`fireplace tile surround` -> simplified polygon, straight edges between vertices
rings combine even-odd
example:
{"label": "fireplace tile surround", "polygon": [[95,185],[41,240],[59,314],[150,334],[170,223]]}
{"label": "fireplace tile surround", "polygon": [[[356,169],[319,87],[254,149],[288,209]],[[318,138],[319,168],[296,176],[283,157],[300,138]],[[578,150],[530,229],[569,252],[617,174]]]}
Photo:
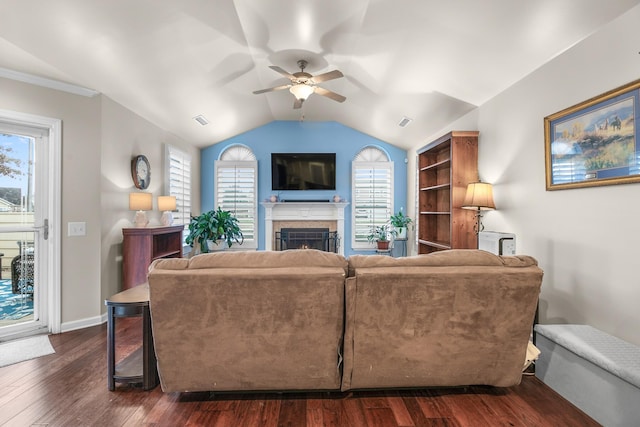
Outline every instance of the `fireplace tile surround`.
{"label": "fireplace tile surround", "polygon": [[350,203],[344,202],[262,202],[261,204],[265,210],[265,250],[270,251],[275,250],[275,232],[283,228],[327,228],[331,231],[336,231],[341,242],[343,242],[338,249],[338,253],[344,255],[344,243],[346,240],[344,234],[344,213],[346,206]]}

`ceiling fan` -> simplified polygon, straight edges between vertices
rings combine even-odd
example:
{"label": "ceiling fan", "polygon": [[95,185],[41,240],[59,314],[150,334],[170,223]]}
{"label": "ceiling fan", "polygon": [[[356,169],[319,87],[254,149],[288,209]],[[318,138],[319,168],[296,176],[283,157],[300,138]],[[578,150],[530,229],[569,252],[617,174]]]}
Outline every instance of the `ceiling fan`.
{"label": "ceiling fan", "polygon": [[343,96],[324,88],[317,86],[317,84],[326,81],[343,77],[343,73],[338,70],[335,70],[315,76],[303,71],[309,63],[305,60],[300,60],[296,62],[302,71],[291,74],[277,66],[270,66],[270,68],[288,78],[291,82],[288,84],[261,90],[255,91],[252,93],[257,94],[279,90],[288,89],[295,97],[293,109],[298,109],[302,107],[302,103],[313,93],[324,96],[339,102],[343,102],[347,99]]}

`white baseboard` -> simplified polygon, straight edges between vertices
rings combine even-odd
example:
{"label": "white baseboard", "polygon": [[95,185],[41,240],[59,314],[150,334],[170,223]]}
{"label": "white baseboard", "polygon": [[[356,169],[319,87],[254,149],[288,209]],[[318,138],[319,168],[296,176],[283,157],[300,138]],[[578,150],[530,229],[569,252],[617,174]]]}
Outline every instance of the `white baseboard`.
{"label": "white baseboard", "polygon": [[101,314],[103,315],[73,321],[71,322],[65,322],[61,324],[61,332],[67,332],[71,331],[85,328],[102,324],[106,322],[107,318],[107,313]]}

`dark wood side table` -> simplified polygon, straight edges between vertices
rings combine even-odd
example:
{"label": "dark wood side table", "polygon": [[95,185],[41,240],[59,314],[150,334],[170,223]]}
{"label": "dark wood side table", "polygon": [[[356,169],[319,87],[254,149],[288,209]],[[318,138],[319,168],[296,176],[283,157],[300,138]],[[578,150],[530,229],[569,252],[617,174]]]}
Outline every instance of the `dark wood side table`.
{"label": "dark wood side table", "polygon": [[[149,287],[147,283],[118,293],[105,300],[108,311],[107,326],[107,353],[108,389],[112,392],[115,388],[115,382],[126,383],[141,383],[144,390],[150,390],[158,386],[158,378],[149,307]],[[116,365],[115,360],[116,339],[115,334],[115,324],[116,318],[127,317],[137,317],[142,316],[142,346]]]}

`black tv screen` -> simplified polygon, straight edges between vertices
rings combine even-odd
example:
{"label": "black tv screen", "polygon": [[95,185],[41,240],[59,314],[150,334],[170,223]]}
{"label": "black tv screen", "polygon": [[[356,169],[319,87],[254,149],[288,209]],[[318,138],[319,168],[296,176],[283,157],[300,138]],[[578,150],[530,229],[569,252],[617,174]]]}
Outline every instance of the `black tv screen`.
{"label": "black tv screen", "polygon": [[291,190],[336,190],[336,157],[335,153],[271,153],[272,180],[272,191]]}

